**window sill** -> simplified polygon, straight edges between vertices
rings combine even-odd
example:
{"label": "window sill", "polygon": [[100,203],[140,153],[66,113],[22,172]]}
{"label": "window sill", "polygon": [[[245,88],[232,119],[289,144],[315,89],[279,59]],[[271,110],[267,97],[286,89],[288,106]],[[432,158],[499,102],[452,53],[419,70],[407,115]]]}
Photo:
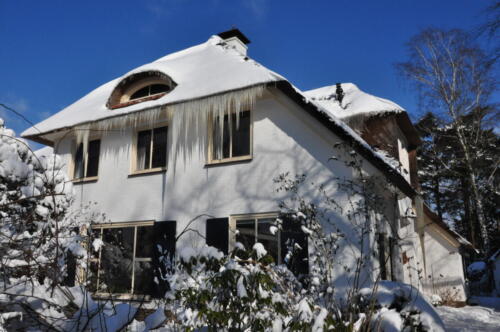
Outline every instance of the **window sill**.
{"label": "window sill", "polygon": [[150,295],[130,294],[121,294],[99,293],[93,293],[93,295],[96,299],[107,300],[113,299],[114,300],[120,300],[139,301],[143,301],[147,302],[151,301],[151,297]]}
{"label": "window sill", "polygon": [[246,155],[248,156],[243,156],[231,158],[222,159],[218,160],[209,160],[205,165],[205,167],[210,167],[219,165],[223,165],[237,163],[249,162],[253,159],[253,155]]}
{"label": "window sill", "polygon": [[147,101],[156,100],[164,96],[167,93],[161,93],[157,94],[141,98],[132,100],[114,105],[109,107],[112,110],[129,106],[137,104],[143,102]]}
{"label": "window sill", "polygon": [[74,184],[84,183],[88,183],[97,182],[98,180],[98,176],[93,176],[95,177],[88,177],[75,179],[71,180]]}
{"label": "window sill", "polygon": [[128,177],[134,177],[144,175],[149,175],[154,174],[165,173],[167,169],[166,167],[159,167],[157,168],[148,169],[142,170],[137,170],[129,174]]}

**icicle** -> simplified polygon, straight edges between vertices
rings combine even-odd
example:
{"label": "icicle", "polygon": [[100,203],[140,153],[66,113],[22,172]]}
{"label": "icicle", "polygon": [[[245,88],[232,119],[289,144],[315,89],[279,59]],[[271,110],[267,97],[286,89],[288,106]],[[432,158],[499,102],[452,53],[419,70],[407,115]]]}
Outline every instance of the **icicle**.
{"label": "icicle", "polygon": [[[222,142],[224,127],[224,117],[228,116],[229,130],[232,130],[233,113],[238,129],[240,112],[253,109],[256,101],[264,93],[265,84],[252,87],[170,105],[166,105],[127,114],[117,114],[117,116],[81,125],[75,126],[75,132],[77,144],[83,143],[86,152],[90,131],[104,132],[117,131],[124,131],[129,128],[136,128],[140,126],[153,126],[158,122],[167,120],[169,127],[170,156],[169,161],[175,168],[178,156],[182,155],[185,164],[196,151],[201,157],[205,157],[208,135],[209,121],[214,131],[219,134],[218,139]],[[219,151],[216,152],[218,156],[222,156],[222,147],[219,143]]]}
{"label": "icicle", "polygon": [[90,127],[87,125],[82,125],[84,126],[79,126],[75,127],[76,136],[76,140],[77,148],[82,142],[83,144],[83,151],[87,151],[88,144],[89,138]]}
{"label": "icicle", "polygon": [[[224,118],[227,114],[228,118],[229,131],[231,129],[232,114],[236,115],[237,126],[239,121],[239,113],[253,108],[258,97],[262,96],[265,89],[265,85],[259,85],[253,87],[185,102],[169,106],[168,107],[171,112],[170,130],[172,134],[171,156],[170,160],[175,167],[179,154],[181,154],[185,163],[197,148],[199,155],[204,156],[207,144],[207,125],[210,121],[215,130],[219,135],[218,139],[222,142],[222,137],[224,130]],[[223,151],[217,151],[217,155],[221,155]]]}

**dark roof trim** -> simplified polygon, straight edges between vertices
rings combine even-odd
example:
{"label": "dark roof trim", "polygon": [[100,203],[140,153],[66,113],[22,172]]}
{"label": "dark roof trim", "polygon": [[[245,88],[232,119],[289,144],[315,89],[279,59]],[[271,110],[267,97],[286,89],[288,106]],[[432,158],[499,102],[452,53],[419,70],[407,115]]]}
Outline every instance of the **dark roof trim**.
{"label": "dark roof trim", "polygon": [[217,35],[223,39],[228,39],[233,37],[237,37],[239,40],[245,44],[250,44],[251,42],[240,30],[236,28],[233,28],[231,29],[220,33]]}
{"label": "dark roof trim", "polygon": [[28,139],[41,144],[53,147],[54,143],[54,142],[44,138],[40,135],[44,135],[45,133],[39,135],[38,134],[27,136],[23,136],[23,138]]}
{"label": "dark roof trim", "polygon": [[270,83],[271,86],[275,86],[291,99],[304,109],[308,113],[324,125],[343,140],[350,142],[353,148],[363,157],[372,163],[379,170],[408,197],[413,198],[417,193],[401,174],[394,169],[383,160],[375,155],[372,150],[368,148],[353,138],[351,134],[335,122],[331,120],[329,116],[323,112],[313,103],[306,102],[303,95],[296,91],[292,85],[287,81],[280,81],[276,83]]}
{"label": "dark roof trim", "polygon": [[396,119],[399,125],[407,139],[409,144],[408,148],[410,151],[415,149],[422,144],[422,142],[419,135],[409,117],[407,112],[403,112],[396,115]]}

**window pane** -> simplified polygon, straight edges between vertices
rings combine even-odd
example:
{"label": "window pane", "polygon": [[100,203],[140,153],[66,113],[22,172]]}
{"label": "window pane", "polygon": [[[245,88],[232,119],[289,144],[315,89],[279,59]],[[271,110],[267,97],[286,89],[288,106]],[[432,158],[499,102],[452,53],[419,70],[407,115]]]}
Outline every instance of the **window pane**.
{"label": "window pane", "polygon": [[150,168],[149,163],[150,159],[151,139],[151,130],[145,130],[147,131],[142,131],[138,133],[137,152],[137,169],[142,170]]}
{"label": "window pane", "polygon": [[270,230],[270,227],[273,226],[275,219],[271,218],[267,218],[269,219],[258,219],[258,226],[257,224],[258,230],[258,235],[261,236],[266,236],[274,238],[277,236],[275,235],[273,235]]}
{"label": "window pane", "polygon": [[97,260],[90,262],[90,268],[87,272],[86,276],[87,280],[87,286],[86,284],[87,289],[91,292],[96,292],[97,290],[98,270],[98,268],[99,264]]}
{"label": "window pane", "polygon": [[95,141],[90,141],[88,145],[88,152],[87,159],[88,157],[87,166],[87,172],[86,176],[88,177],[97,176],[98,174],[99,161],[100,147],[100,140],[93,140]]}
{"label": "window pane", "polygon": [[230,144],[229,127],[229,123],[228,118],[226,115],[224,118],[224,123],[222,139],[221,141],[220,128],[218,119],[214,122],[213,139],[213,153],[214,159],[218,160],[228,158],[230,157]]}
{"label": "window pane", "polygon": [[131,95],[130,100],[138,99],[141,98],[149,96],[149,86],[145,86],[147,87],[142,88]]}
{"label": "window pane", "polygon": [[153,168],[158,167],[166,167],[167,147],[167,127],[160,127],[162,128],[157,128],[153,130],[153,138],[154,140],[153,145],[152,166]]}
{"label": "window pane", "polygon": [[263,245],[268,252],[268,254],[272,256],[274,260],[279,265],[281,262],[279,258],[278,239],[277,232],[274,236],[271,232],[269,228],[273,225],[274,219],[258,219],[257,224],[258,230],[257,241],[263,244]]}
{"label": "window pane", "polygon": [[251,249],[255,243],[255,220],[251,219],[252,220],[238,220],[236,223],[236,227],[237,231],[236,240],[237,242],[241,242],[247,250],[251,250]]}
{"label": "window pane", "polygon": [[153,275],[152,264],[151,262],[135,262],[134,281],[134,294],[149,295],[153,292],[152,291]]}
{"label": "window pane", "polygon": [[128,227],[126,228],[112,228],[103,230],[103,239],[104,245],[101,251],[101,262],[99,280],[99,291],[113,293],[130,293],[132,281],[133,254],[134,232],[134,227]]}
{"label": "window pane", "polygon": [[74,166],[74,178],[76,179],[85,177],[84,176],[84,168],[83,149],[83,145],[84,144],[80,143],[77,148],[75,155]]}
{"label": "window pane", "polygon": [[154,242],[155,234],[152,226],[145,226],[141,227],[137,227],[137,234],[136,253],[136,257],[141,258],[148,258],[152,257],[152,253]]}
{"label": "window pane", "polygon": [[236,116],[233,117],[232,130],[233,141],[232,144],[232,157],[245,156],[250,154],[250,113],[251,112],[248,111],[240,113],[239,124],[238,128],[236,122]]}
{"label": "window pane", "polygon": [[279,259],[278,243],[277,238],[272,240],[265,238],[258,237],[257,241],[261,243],[267,251],[268,254],[273,257],[273,259],[276,264],[280,264],[281,262]]}
{"label": "window pane", "polygon": [[154,84],[150,86],[150,94],[152,95],[165,92],[168,92],[169,88],[167,85],[161,84]]}

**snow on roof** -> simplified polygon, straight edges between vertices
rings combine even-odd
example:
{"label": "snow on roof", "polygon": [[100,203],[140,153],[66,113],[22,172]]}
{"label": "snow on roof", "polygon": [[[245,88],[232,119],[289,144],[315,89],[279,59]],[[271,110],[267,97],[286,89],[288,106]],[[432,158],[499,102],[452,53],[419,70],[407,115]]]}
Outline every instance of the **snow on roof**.
{"label": "snow on roof", "polygon": [[389,100],[377,97],[362,91],[354,83],[340,83],[344,94],[341,104],[337,99],[336,91],[337,87],[336,85],[327,86],[307,91],[303,93],[315,103],[320,105],[333,115],[346,122],[350,122],[350,119],[356,117],[368,117],[390,113],[400,113],[405,111],[402,107]]}
{"label": "snow on roof", "polygon": [[[47,133],[55,130],[126,114],[163,105],[176,103],[266,83],[283,80],[284,78],[227,46],[219,36],[213,36],[204,43],[170,54],[148,64],[139,67],[122,76],[100,86],[79,100],[47,119],[26,130],[22,133],[23,137]],[[108,99],[116,86],[125,78],[131,75],[147,71],[159,71],[169,76],[177,85],[171,92],[156,100],[147,101],[117,109],[111,110],[106,106]]]}
{"label": "snow on roof", "polygon": [[[381,154],[373,150],[353,129],[346,124],[347,112],[358,114],[378,114],[386,112],[405,112],[400,106],[387,100],[364,93],[351,83],[342,84],[345,96],[341,106],[333,98],[336,87],[330,86],[303,92],[292,85],[282,76],[268,69],[246,56],[239,53],[228,45],[218,36],[213,36],[204,43],[170,54],[133,70],[122,76],[100,86],[79,100],[47,119],[24,131],[21,136],[31,138],[57,130],[107,119],[120,117],[124,115],[137,114],[142,110],[155,109],[165,105],[178,105],[185,102],[275,82],[290,84],[296,94],[300,95],[306,104],[310,103],[319,112],[324,114],[342,131],[361,146],[369,154],[382,162],[391,172],[399,173]],[[106,105],[112,92],[121,81],[131,75],[149,71],[158,71],[167,75],[177,84],[173,90],[160,98],[111,110]],[[413,190],[409,189],[412,197]],[[403,180],[408,185],[407,181]]]}
{"label": "snow on roof", "polygon": [[53,154],[53,148],[49,146],[46,146],[44,147],[34,151],[34,154],[39,158],[43,157],[47,157]]}

